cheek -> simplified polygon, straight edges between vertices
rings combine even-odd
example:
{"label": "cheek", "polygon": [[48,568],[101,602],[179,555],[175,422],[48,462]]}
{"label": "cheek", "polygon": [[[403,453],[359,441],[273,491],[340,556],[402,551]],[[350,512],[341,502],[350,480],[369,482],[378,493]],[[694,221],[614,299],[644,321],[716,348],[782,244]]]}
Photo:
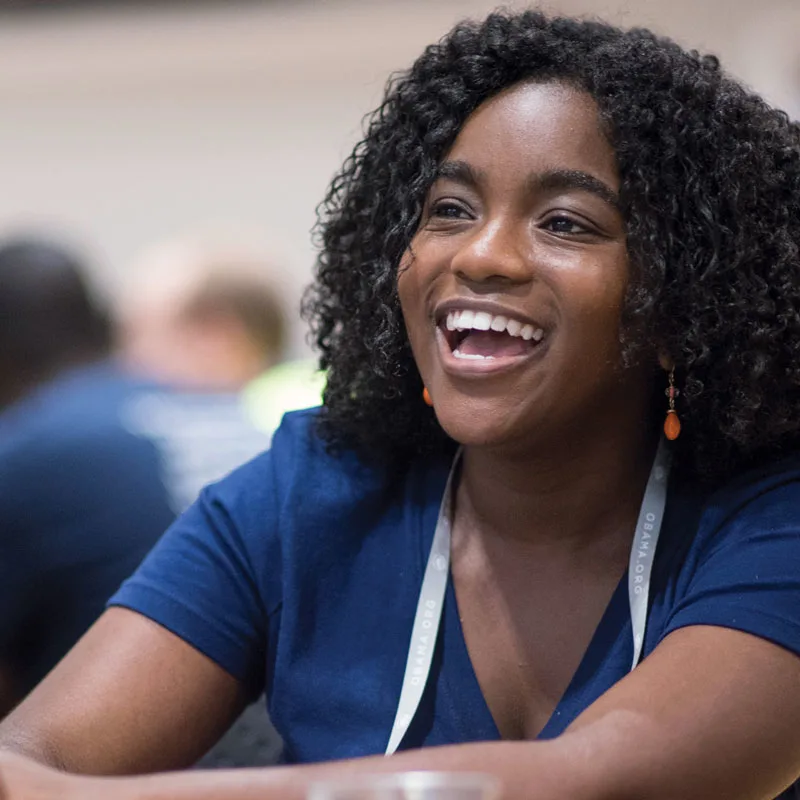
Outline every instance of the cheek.
{"label": "cheek", "polygon": [[627,257],[626,258],[604,259],[575,271],[564,287],[566,297],[572,298],[573,302],[569,303],[573,314],[578,317],[593,321],[593,325],[614,326],[620,322],[628,283],[628,268]]}

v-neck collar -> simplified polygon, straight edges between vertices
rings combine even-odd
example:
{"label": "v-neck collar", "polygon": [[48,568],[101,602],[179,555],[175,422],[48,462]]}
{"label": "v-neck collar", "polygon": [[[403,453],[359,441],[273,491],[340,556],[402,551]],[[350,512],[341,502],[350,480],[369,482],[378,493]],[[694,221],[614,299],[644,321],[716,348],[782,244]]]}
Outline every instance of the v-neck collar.
{"label": "v-neck collar", "polygon": [[[631,623],[628,605],[628,573],[627,568],[615,589],[577,668],[551,716],[536,739],[549,739],[560,735],[582,711],[629,671],[631,655]],[[446,590],[442,621],[437,644],[440,651],[440,677],[438,691],[461,741],[494,741],[502,738],[480,687],[467,647],[461,624],[453,580],[450,573]],[[438,464],[422,473],[423,486],[417,486],[425,500],[418,517],[419,533],[418,568],[421,581],[431,545],[449,469]],[[427,688],[426,696],[431,697],[431,687]]]}
{"label": "v-neck collar", "polygon": [[[456,727],[466,740],[498,740],[502,738],[480,687],[467,647],[461,624],[452,576],[448,582],[440,644],[443,648],[442,688]],[[627,591],[627,570],[618,583],[583,656],[565,691],[547,722],[536,738],[549,739],[556,737],[589,705],[596,699],[598,675],[609,658],[614,658],[620,640],[627,642],[631,635]],[[619,659],[620,677],[628,670],[624,657],[631,658],[627,652]]]}
{"label": "v-neck collar", "polygon": [[[627,569],[619,581],[576,670],[552,714],[537,738],[548,739],[559,735],[593,700],[629,671],[631,630],[627,588],[628,574]],[[441,680],[438,687],[442,695],[441,700],[448,708],[450,718],[462,741],[490,741],[502,738],[480,687],[467,647],[461,624],[452,573],[448,577],[441,628],[437,645],[440,650]],[[427,501],[418,519],[420,525],[418,570],[421,580],[430,549],[438,516],[439,508],[449,469],[445,473],[438,464],[433,474],[427,470],[424,490]],[[604,682],[598,686],[598,675],[610,670]]]}

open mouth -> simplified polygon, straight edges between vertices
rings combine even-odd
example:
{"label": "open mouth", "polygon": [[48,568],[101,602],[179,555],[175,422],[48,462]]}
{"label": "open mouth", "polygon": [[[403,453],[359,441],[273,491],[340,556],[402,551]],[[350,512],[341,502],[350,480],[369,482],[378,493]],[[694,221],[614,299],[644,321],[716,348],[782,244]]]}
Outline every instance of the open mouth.
{"label": "open mouth", "polygon": [[487,312],[467,310],[453,310],[440,323],[440,327],[453,356],[457,359],[480,361],[525,357],[531,354],[544,337],[544,330],[531,324],[501,315],[493,315]]}

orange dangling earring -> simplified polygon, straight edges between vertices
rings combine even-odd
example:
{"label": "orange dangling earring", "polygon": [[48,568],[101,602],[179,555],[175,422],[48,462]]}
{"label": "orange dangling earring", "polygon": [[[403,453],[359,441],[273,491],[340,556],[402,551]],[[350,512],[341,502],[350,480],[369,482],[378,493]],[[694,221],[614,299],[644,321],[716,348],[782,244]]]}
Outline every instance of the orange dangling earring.
{"label": "orange dangling earring", "polygon": [[665,437],[671,441],[676,440],[680,434],[681,428],[681,424],[675,408],[675,399],[680,391],[674,386],[674,367],[669,371],[669,383],[668,387],[665,391],[669,404],[663,428]]}
{"label": "orange dangling earring", "polygon": [[423,392],[423,399],[426,404],[431,407],[433,406],[433,402],[430,394],[427,388],[428,387],[424,387]]}

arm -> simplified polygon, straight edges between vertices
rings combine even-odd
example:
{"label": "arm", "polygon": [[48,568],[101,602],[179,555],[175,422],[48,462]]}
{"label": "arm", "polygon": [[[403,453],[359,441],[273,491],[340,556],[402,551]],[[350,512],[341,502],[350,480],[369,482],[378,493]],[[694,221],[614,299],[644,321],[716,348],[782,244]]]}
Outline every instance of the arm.
{"label": "arm", "polygon": [[[673,632],[643,664],[586,710],[560,738],[545,742],[506,742],[462,745],[407,752],[386,759],[381,757],[306,767],[150,776],[132,779],[80,779],[56,776],[61,797],[99,798],[113,796],[122,800],[301,800],[309,781],[367,773],[418,769],[480,771],[496,774],[506,786],[505,800],[647,800],[707,800],[713,796],[733,800],[771,800],[800,774],[800,658],[777,646],[739,631],[698,625]],[[27,762],[5,760],[0,766],[7,788],[7,800],[26,800],[26,787],[43,776]],[[163,736],[161,715],[147,726],[160,739],[185,737],[189,726],[170,726],[170,737]],[[70,749],[86,747],[78,741]]]}
{"label": "arm", "polygon": [[117,607],[107,611],[42,683],[0,724],[0,748],[21,753],[44,763],[69,771],[94,774],[120,774],[172,769],[194,763],[217,740],[243,709],[247,698],[240,684],[225,670],[161,626],[140,615]]}

